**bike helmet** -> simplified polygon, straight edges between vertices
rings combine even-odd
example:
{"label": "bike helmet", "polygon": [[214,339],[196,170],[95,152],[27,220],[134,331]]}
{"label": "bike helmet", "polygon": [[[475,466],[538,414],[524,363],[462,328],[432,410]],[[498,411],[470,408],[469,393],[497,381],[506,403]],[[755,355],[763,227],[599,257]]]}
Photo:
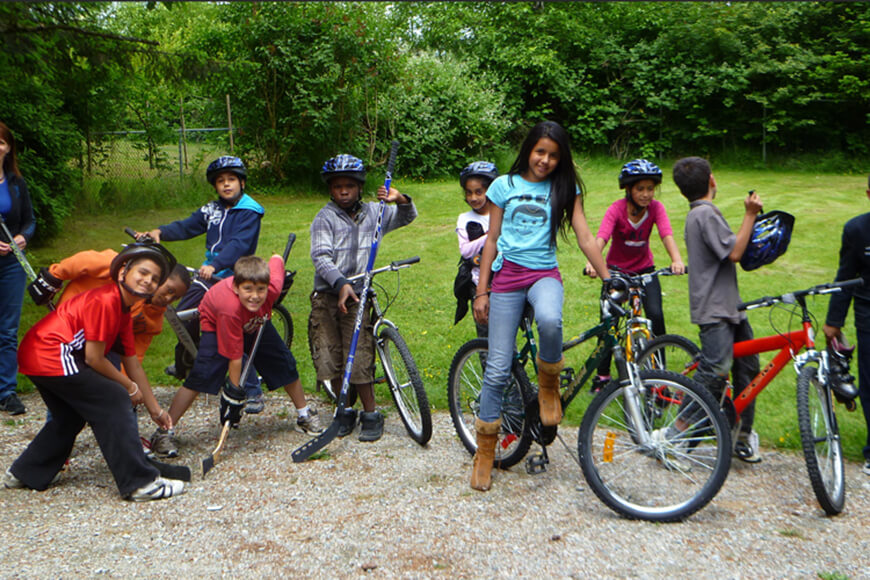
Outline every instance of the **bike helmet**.
{"label": "bike helmet", "polygon": [[626,189],[635,183],[644,179],[651,179],[657,184],[662,183],[662,171],[658,166],[644,159],[635,159],[627,163],[623,166],[619,176],[619,185],[620,189]]}
{"label": "bike helmet", "polygon": [[[110,274],[113,280],[117,281],[120,273],[132,261],[147,258],[152,260],[160,266],[161,270],[161,274],[158,286],[163,284],[169,276],[177,263],[176,258],[167,250],[159,244],[155,243],[145,243],[137,242],[126,245],[122,251],[113,259],[110,265]],[[140,295],[134,292],[138,296]]]}
{"label": "bike helmet", "polygon": [[321,172],[321,176],[324,182],[329,183],[330,180],[336,177],[348,177],[358,181],[361,185],[365,183],[366,175],[366,170],[364,164],[361,159],[347,154],[341,154],[326,161],[323,166]]}
{"label": "bike helmet", "polygon": [[247,176],[246,167],[240,158],[232,156],[222,156],[209,164],[206,171],[206,176],[209,183],[214,186],[217,177],[221,172],[229,171],[237,175],[240,180],[246,180]]}
{"label": "bike helmet", "polygon": [[468,179],[474,177],[486,179],[488,186],[499,174],[495,164],[488,161],[475,161],[461,170],[460,175],[460,183],[463,190]]}
{"label": "bike helmet", "polygon": [[757,216],[749,242],[740,262],[742,268],[746,271],[750,271],[774,262],[780,255],[784,254],[789,244],[795,219],[792,215],[785,212],[775,210]]}

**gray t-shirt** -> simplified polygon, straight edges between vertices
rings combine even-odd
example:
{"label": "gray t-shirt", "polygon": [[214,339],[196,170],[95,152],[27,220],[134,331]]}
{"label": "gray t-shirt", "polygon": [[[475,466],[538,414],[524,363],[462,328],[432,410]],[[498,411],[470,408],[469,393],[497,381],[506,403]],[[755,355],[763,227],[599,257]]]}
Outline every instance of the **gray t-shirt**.
{"label": "gray t-shirt", "polygon": [[737,310],[737,304],[741,301],[738,290],[736,271],[736,265],[728,257],[736,242],[736,236],[732,231],[717,207],[709,201],[700,200],[691,203],[689,212],[686,219],[684,235],[688,253],[689,267],[689,290],[691,322],[698,325],[726,321],[735,324],[746,318],[745,313]]}

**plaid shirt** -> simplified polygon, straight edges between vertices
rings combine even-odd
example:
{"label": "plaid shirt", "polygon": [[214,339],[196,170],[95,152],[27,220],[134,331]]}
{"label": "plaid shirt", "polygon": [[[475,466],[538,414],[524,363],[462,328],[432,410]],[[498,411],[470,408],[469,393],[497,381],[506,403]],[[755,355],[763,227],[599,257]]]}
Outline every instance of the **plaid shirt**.
{"label": "plaid shirt", "polygon": [[[310,227],[311,249],[311,257],[315,268],[314,287],[315,292],[336,293],[347,281],[347,277],[364,272],[368,260],[377,220],[379,202],[364,203],[354,219],[331,200],[315,217]],[[385,205],[382,226],[382,236],[391,231],[411,223],[417,216],[416,208],[412,201],[407,204]],[[356,291],[361,290],[362,280],[354,286]]]}

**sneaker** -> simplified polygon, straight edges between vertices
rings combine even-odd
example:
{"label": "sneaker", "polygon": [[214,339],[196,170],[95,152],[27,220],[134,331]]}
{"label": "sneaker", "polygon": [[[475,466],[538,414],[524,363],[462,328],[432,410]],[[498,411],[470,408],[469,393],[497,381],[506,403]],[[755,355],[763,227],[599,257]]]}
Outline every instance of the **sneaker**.
{"label": "sneaker", "polygon": [[298,430],[304,433],[313,434],[319,434],[324,430],[319,421],[316,409],[310,408],[308,413],[305,417],[299,416],[296,423]]}
{"label": "sneaker", "polygon": [[150,440],[150,446],[151,452],[159,456],[166,457],[178,457],[178,451],[177,447],[172,440],[173,432],[159,428],[155,430],[155,431]]}
{"label": "sneaker", "polygon": [[181,495],[184,491],[184,481],[169,479],[158,477],[153,482],[138,489],[127,496],[126,499],[138,502],[170,498],[175,495]]}
{"label": "sneaker", "polygon": [[12,415],[18,415],[26,413],[26,408],[15,393],[13,393],[0,402],[0,409]]}
{"label": "sneaker", "polygon": [[598,393],[612,380],[611,376],[598,375],[594,378],[590,387],[590,391],[593,393]]}
{"label": "sneaker", "polygon": [[870,475],[870,459],[869,459],[867,460],[866,460],[862,469],[863,473],[867,475]]}
{"label": "sneaker", "polygon": [[689,472],[692,468],[692,463],[688,460],[689,447],[688,442],[682,438],[678,431],[675,435],[668,431],[671,428],[661,428],[653,431],[650,435],[655,453],[655,455],[661,462],[663,466],[672,471]]}
{"label": "sneaker", "polygon": [[734,456],[747,463],[758,463],[763,460],[759,453],[759,436],[754,430],[748,433],[740,431],[734,450]]}
{"label": "sneaker", "polygon": [[384,418],[382,414],[377,411],[371,412],[360,412],[360,430],[359,441],[368,442],[376,441],[381,438],[383,432]]}
{"label": "sneaker", "polygon": [[[350,417],[346,422],[341,423],[337,436],[337,437],[342,438],[352,433],[357,425],[358,414],[355,409],[346,409],[344,413]],[[339,417],[337,420],[341,420]]]}
{"label": "sneaker", "polygon": [[[4,472],[3,481],[4,486],[8,489],[24,489],[28,487],[11,473],[11,468],[9,468]],[[63,469],[52,478],[50,485],[57,483],[61,477]]]}
{"label": "sneaker", "polygon": [[265,406],[265,398],[263,394],[264,393],[260,393],[254,397],[251,397],[246,400],[245,413],[250,414],[259,414],[264,410]]}

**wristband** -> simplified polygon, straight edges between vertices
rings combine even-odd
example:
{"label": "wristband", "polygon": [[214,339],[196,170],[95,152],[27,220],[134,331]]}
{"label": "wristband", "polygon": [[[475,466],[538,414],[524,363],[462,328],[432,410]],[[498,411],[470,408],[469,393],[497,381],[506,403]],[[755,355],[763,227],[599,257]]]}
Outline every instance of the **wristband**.
{"label": "wristband", "polygon": [[490,294],[488,293],[482,293],[484,294],[479,294],[474,297],[474,301],[475,300],[480,297],[484,296],[488,296]]}
{"label": "wristband", "polygon": [[139,388],[136,382],[131,381],[132,385],[134,386],[134,390],[132,392],[128,392],[129,396],[132,398],[139,392]]}

